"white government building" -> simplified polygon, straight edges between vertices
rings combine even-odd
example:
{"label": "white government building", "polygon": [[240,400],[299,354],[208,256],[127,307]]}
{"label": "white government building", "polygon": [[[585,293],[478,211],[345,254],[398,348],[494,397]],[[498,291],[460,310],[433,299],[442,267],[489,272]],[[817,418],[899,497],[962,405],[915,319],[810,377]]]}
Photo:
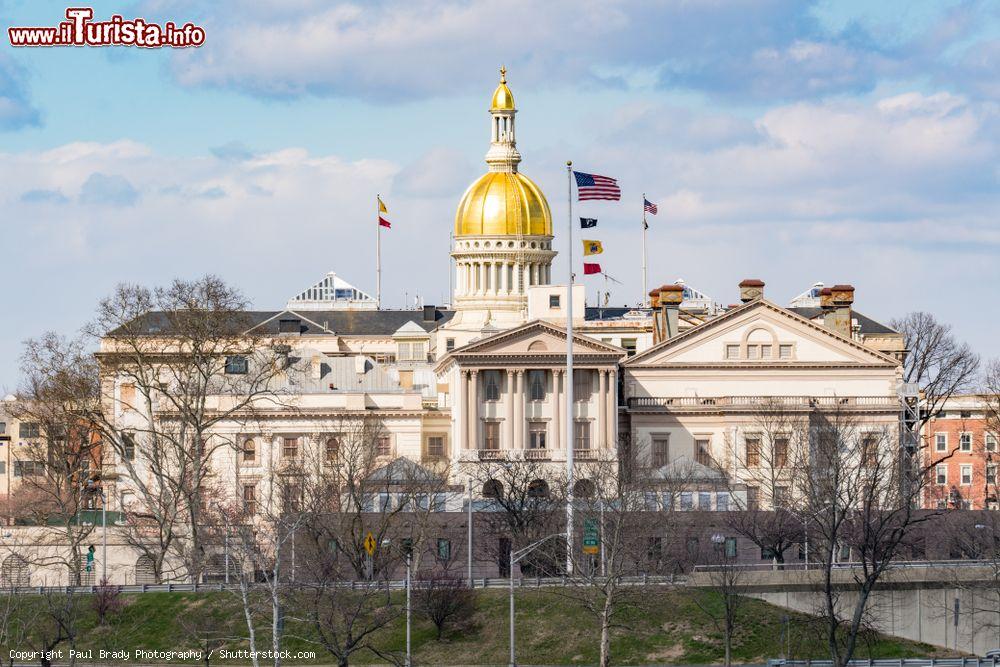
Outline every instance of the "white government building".
{"label": "white government building", "polygon": [[[729,508],[730,496],[713,483],[709,460],[738,478],[753,461],[741,454],[755,436],[751,418],[754,407],[777,396],[790,405],[831,402],[865,415],[873,424],[892,424],[898,419],[903,342],[899,333],[853,310],[854,287],[816,285],[785,307],[768,300],[761,280],[745,280],[739,286],[739,304],[725,307],[681,281],[653,290],[648,308],[585,307],[584,286],[574,285],[573,303],[575,375],[566,377],[566,285],[552,284],[553,228],[548,202],[539,187],[519,170],[514,101],[503,72],[490,106],[490,145],[486,154],[487,172],[471,184],[459,202],[454,225],[455,290],[453,307],[426,306],[418,310],[380,310],[372,297],[331,272],[288,302],[282,310],[252,312],[253,328],[290,346],[303,363],[288,385],[297,398],[294,411],[277,407],[251,430],[241,423],[225,436],[242,441],[241,448],[220,450],[213,466],[235,497],[255,504],[265,501],[267,480],[288,460],[335,446],[337,424],[360,414],[378,416],[387,434],[377,449],[387,464],[401,456],[428,467],[446,462],[456,489],[465,488],[462,462],[529,459],[565,466],[568,441],[572,437],[576,462],[617,458],[621,450],[665,477],[679,460],[705,466],[704,484],[696,489],[689,506],[709,510]],[[33,433],[10,423],[0,436],[9,440],[3,483],[13,494],[24,471],[16,459],[19,437]],[[104,480],[110,510],[126,512],[134,494],[119,462],[105,461],[118,471]],[[566,433],[565,394],[568,381],[574,381],[573,433]],[[135,392],[124,379],[111,377],[116,398]],[[117,409],[123,427],[136,417],[127,409]]]}

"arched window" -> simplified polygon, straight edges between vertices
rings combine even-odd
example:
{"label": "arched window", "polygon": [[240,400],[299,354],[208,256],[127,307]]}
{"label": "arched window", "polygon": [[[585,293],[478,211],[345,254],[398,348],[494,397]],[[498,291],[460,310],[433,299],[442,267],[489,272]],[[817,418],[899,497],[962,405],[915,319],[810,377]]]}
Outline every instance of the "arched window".
{"label": "arched window", "polygon": [[335,463],[338,459],[340,446],[339,440],[335,437],[330,437],[325,444],[325,461],[329,464]]}
{"label": "arched window", "polygon": [[153,559],[147,555],[140,555],[137,559],[135,565],[135,582],[137,585],[150,584],[158,584]]}
{"label": "arched window", "polygon": [[575,497],[585,499],[593,498],[596,489],[593,481],[586,479],[578,479],[574,485],[573,492]]}
{"label": "arched window", "polygon": [[493,478],[484,483],[482,491],[482,496],[485,498],[490,498],[499,499],[503,497],[503,484]]}
{"label": "arched window", "polygon": [[547,351],[548,348],[545,342],[540,340],[536,340],[529,344],[528,348],[527,348],[529,352],[540,352]]}
{"label": "arched window", "polygon": [[257,454],[255,441],[249,438],[244,441],[243,452],[243,462],[248,463],[252,463],[256,462]]}
{"label": "arched window", "polygon": [[549,485],[543,480],[539,479],[535,479],[528,485],[528,497],[539,499],[542,498],[547,498],[549,494]]}
{"label": "arched window", "polygon": [[0,565],[0,586],[5,588],[20,587],[25,587],[30,585],[30,579],[29,566],[27,560],[18,554],[10,554]]}

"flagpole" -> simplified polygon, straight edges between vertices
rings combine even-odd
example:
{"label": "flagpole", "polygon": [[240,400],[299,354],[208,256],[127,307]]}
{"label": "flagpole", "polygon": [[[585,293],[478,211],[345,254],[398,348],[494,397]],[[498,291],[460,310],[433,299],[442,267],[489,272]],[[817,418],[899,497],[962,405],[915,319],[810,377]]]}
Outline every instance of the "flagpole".
{"label": "flagpole", "polygon": [[377,309],[381,309],[381,257],[380,248],[381,224],[380,195],[377,193],[376,212],[376,296]]}
{"label": "flagpole", "polygon": [[643,193],[643,219],[642,242],[642,302],[644,306],[647,305],[648,294],[647,279],[647,261],[646,240],[648,224],[646,220],[645,193]]}
{"label": "flagpole", "polygon": [[566,328],[567,336],[567,358],[565,379],[566,407],[566,431],[567,445],[566,450],[567,484],[566,495],[567,499],[566,550],[566,574],[573,574],[574,514],[573,510],[574,446],[574,393],[573,364],[573,242],[572,187],[573,175],[571,161],[567,161],[568,213],[568,282]]}

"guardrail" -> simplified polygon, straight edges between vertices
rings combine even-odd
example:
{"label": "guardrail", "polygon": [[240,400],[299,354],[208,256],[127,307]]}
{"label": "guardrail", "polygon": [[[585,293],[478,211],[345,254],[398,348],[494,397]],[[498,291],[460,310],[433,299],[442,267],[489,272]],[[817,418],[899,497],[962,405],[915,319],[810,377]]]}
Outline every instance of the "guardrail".
{"label": "guardrail", "polygon": [[[696,572],[715,572],[736,569],[743,571],[810,571],[819,570],[825,567],[823,563],[816,562],[774,563],[766,563],[719,565],[695,565],[692,569]],[[936,567],[957,567],[961,568],[978,567],[995,567],[1000,568],[1000,562],[989,560],[940,560],[936,561],[895,561],[891,563],[890,568],[899,569],[922,569]],[[863,565],[859,562],[832,563],[832,567],[839,569],[850,569],[857,568]]]}
{"label": "guardrail", "polygon": [[[882,659],[850,660],[847,667],[997,667],[998,656],[993,656],[986,658],[975,657],[967,658],[939,658],[917,659]],[[772,659],[767,662],[767,667],[833,667],[833,660],[798,660]]]}
{"label": "guardrail", "polygon": [[[124,593],[140,593],[189,592],[199,593],[239,591],[240,585],[236,583],[167,583],[161,584],[109,585]],[[603,577],[563,577],[521,577],[514,580],[514,588],[579,587],[605,582]],[[28,595],[42,595],[50,593],[81,595],[93,594],[100,590],[101,586],[89,585],[85,586],[48,586],[6,587],[0,588],[0,596],[5,593]],[[670,575],[636,575],[616,578],[624,586],[641,586],[682,585],[686,583],[686,577]],[[386,581],[344,581],[322,584],[327,588],[341,588],[359,590],[374,588],[394,590],[406,590],[406,580],[390,580]],[[506,589],[510,587],[509,578],[472,578],[470,587],[486,589]],[[291,589],[314,589],[318,584],[307,582],[282,582],[279,587]],[[429,583],[414,579],[412,588],[428,587]],[[262,588],[266,584],[254,583],[251,587]],[[466,578],[461,581],[470,583]]]}

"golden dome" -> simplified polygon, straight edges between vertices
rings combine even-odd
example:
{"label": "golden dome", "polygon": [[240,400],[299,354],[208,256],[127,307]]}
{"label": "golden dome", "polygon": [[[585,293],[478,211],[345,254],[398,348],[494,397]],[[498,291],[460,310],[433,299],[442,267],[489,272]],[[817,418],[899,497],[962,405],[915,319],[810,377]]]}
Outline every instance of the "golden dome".
{"label": "golden dome", "polygon": [[552,236],[551,214],[546,198],[536,184],[523,174],[507,172],[489,172],[474,182],[463,195],[457,210],[455,224],[455,236],[482,235],[498,235],[507,236],[530,235]]}
{"label": "golden dome", "polygon": [[511,92],[506,83],[506,72],[505,67],[501,67],[501,80],[493,95],[491,103],[490,111],[505,110],[515,110],[514,100]]}

